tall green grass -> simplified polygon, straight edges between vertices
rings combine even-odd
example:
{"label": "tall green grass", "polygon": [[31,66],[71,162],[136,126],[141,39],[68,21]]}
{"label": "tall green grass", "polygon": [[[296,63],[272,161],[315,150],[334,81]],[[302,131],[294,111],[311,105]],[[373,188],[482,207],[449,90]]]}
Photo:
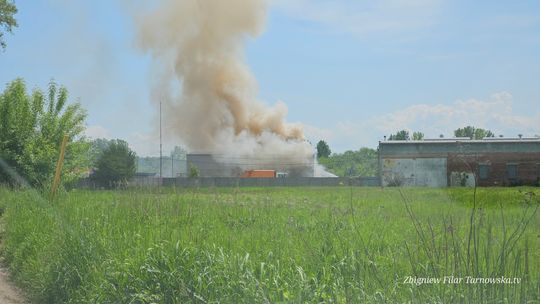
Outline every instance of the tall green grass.
{"label": "tall green grass", "polygon": [[[2,252],[16,281],[39,303],[306,303],[536,303],[540,297],[540,215],[537,211],[539,190],[534,188],[480,189],[475,197],[470,189],[409,189],[343,188],[182,189],[167,189],[162,193],[147,191],[107,191],[97,192],[75,191],[63,194],[53,203],[39,200],[33,192],[0,190],[0,206],[3,210]],[[520,284],[405,284],[406,276],[443,278],[452,275],[459,277],[519,277]]]}

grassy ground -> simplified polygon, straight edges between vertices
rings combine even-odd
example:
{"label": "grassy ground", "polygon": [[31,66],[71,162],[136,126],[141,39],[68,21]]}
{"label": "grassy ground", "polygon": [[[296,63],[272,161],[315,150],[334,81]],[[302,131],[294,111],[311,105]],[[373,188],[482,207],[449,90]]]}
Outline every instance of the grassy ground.
{"label": "grassy ground", "polygon": [[[478,189],[475,201],[472,189],[409,189],[351,188],[336,188],[195,189],[191,190],[169,189],[161,193],[146,191],[89,192],[75,191],[64,193],[52,204],[34,192],[0,190],[0,208],[3,212],[2,252],[16,280],[37,302],[52,303],[70,302],[77,303],[253,303],[304,302],[431,303],[537,303],[540,296],[540,212],[536,212],[540,192],[538,188]],[[487,283],[467,284],[467,276],[475,278],[520,278],[519,284]],[[408,277],[442,279],[442,283],[405,282]],[[444,276],[452,276],[464,280],[456,284],[444,283]]]}

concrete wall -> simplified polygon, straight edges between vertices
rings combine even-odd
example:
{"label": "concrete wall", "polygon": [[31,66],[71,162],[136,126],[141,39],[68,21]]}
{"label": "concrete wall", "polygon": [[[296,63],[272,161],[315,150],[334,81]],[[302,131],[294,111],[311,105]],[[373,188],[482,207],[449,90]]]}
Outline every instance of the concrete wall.
{"label": "concrete wall", "polygon": [[445,187],[448,185],[446,169],[447,169],[447,162],[446,158],[382,158],[382,182],[383,186],[396,186]]}
{"label": "concrete wall", "polygon": [[188,175],[190,171],[190,167],[192,166],[196,167],[199,173],[199,177],[237,177],[244,171],[237,166],[238,165],[222,162],[217,162],[213,156],[209,154],[187,154],[186,159]]}

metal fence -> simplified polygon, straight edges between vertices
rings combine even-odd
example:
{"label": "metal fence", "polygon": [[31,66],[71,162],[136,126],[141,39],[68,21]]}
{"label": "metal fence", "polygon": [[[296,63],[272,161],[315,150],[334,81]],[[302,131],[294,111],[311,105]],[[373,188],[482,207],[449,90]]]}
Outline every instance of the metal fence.
{"label": "metal fence", "polygon": [[[153,177],[149,178],[138,178],[130,181],[124,186],[131,187],[156,187],[160,186],[167,187],[194,188],[192,187],[326,187],[349,186],[380,186],[380,181],[378,177],[358,177],[354,178],[342,177],[328,177],[297,177],[275,178],[248,178],[226,177],[208,177],[190,178],[186,177],[168,178],[158,178]],[[78,184],[77,188],[90,189],[97,189],[100,187],[90,179],[83,179]]]}

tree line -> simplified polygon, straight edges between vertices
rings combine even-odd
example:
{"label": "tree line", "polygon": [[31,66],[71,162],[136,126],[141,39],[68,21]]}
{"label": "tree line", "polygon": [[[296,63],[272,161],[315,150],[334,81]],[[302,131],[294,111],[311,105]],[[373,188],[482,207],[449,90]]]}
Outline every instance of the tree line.
{"label": "tree line", "polygon": [[68,185],[74,183],[81,177],[90,175],[97,181],[105,185],[131,178],[136,172],[136,156],[125,141],[119,140],[101,140],[90,141],[84,136],[86,112],[79,103],[69,103],[68,98],[68,90],[51,80],[46,90],[34,89],[30,93],[24,80],[19,78],[9,83],[0,95],[0,184],[14,185],[25,185],[46,188],[51,184],[59,153],[60,145],[64,136],[68,138],[62,175],[64,184]]}
{"label": "tree line", "polygon": [[[479,128],[472,126],[467,126],[465,127],[456,129],[453,133],[455,138],[468,138],[476,140],[480,140],[486,138],[492,138],[496,135],[490,130]],[[411,136],[408,130],[401,130],[393,134],[388,135],[388,140],[423,140],[425,137],[424,133],[417,131],[413,132]],[[444,135],[440,134],[439,137],[444,139]]]}

